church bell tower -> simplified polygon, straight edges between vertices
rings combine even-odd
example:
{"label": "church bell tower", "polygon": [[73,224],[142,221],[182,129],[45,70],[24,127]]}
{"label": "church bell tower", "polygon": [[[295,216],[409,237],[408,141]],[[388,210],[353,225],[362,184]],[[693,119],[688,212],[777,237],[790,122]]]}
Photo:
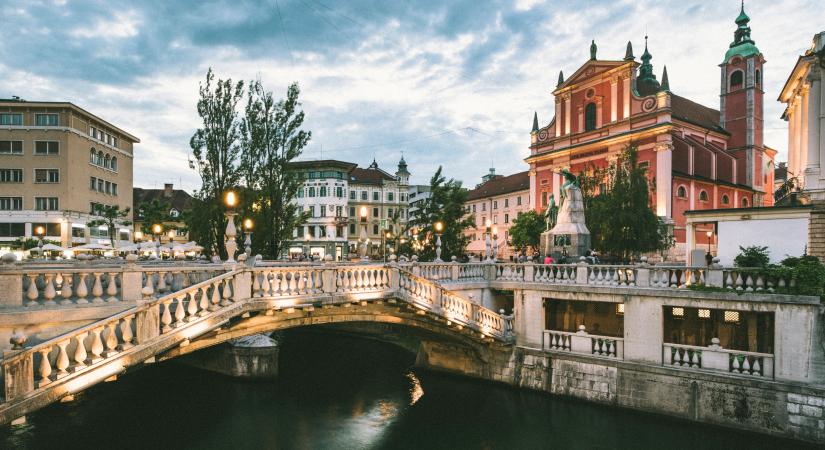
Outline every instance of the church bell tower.
{"label": "church bell tower", "polygon": [[744,11],[743,2],[739,14],[735,21],[737,27],[734,34],[734,39],[721,62],[720,126],[730,133],[727,150],[737,158],[736,182],[756,188],[762,188],[764,175],[761,169],[764,156],[763,131],[763,66],[765,59],[751,38],[751,29],[748,24],[750,19]]}

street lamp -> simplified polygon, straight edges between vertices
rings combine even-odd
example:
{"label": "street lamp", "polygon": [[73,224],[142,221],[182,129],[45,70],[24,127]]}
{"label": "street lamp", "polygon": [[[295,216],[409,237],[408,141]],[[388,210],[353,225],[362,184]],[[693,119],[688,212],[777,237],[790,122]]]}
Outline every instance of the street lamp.
{"label": "street lamp", "polygon": [[247,257],[250,257],[252,252],[251,246],[252,244],[251,238],[253,226],[253,221],[248,218],[244,220],[244,229],[246,235],[244,244],[245,246],[245,252],[247,255]]}
{"label": "street lamp", "polygon": [[435,233],[437,238],[436,243],[436,257],[435,262],[443,262],[441,258],[441,251],[442,253],[441,247],[442,243],[441,242],[441,237],[443,229],[443,224],[441,221],[437,221],[434,225]]}
{"label": "street lamp", "polygon": [[485,257],[485,261],[489,262],[492,258],[492,253],[491,230],[491,223],[490,219],[485,219],[485,250],[486,252]]}
{"label": "street lamp", "polygon": [[138,241],[142,241],[144,236],[143,237],[143,232],[139,230],[137,230],[133,235],[135,240]]}
{"label": "street lamp", "polygon": [[384,262],[388,261],[387,260],[387,250],[390,246],[390,239],[392,238],[392,234],[389,230],[384,233],[384,241],[382,244],[383,249],[384,253]]}
{"label": "street lamp", "polygon": [[707,252],[705,257],[707,266],[711,265],[713,261],[713,257],[711,253],[711,238],[713,234],[712,230],[706,232],[707,239],[707,243],[708,247]]}
{"label": "street lamp", "polygon": [[359,240],[362,242],[360,254],[360,258],[364,259],[368,259],[367,252],[368,241],[367,234],[367,225],[366,221],[368,210],[366,206],[361,206],[359,213],[363,226]]}
{"label": "street lamp", "polygon": [[161,256],[160,251],[160,242],[161,238],[160,237],[162,234],[162,225],[158,224],[154,224],[152,227],[152,231],[153,235],[156,240],[155,244],[155,248],[156,256],[159,257]]}
{"label": "street lamp", "polygon": [[492,228],[493,242],[492,253],[491,258],[492,262],[496,262],[497,258],[498,248],[498,231],[497,226],[493,226]]}
{"label": "street lamp", "polygon": [[227,221],[225,233],[225,246],[227,253],[227,263],[236,263],[234,257],[237,250],[237,244],[235,240],[236,234],[236,228],[234,222],[234,217],[236,216],[235,207],[237,203],[237,199],[236,195],[232,190],[225,193],[225,203],[227,207],[225,214]]}
{"label": "street lamp", "polygon": [[43,245],[43,238],[45,234],[45,228],[41,225],[40,225],[35,228],[35,234],[38,238],[38,256],[42,258],[43,257],[43,253],[42,249]]}

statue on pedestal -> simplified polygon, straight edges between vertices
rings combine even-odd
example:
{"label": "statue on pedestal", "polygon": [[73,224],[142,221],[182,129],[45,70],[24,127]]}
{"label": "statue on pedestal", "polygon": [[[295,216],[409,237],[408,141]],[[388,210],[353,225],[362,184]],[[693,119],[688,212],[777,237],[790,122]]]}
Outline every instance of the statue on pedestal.
{"label": "statue on pedestal", "polygon": [[[568,253],[572,257],[584,256],[590,245],[590,233],[585,223],[584,203],[579,181],[573,174],[566,170],[561,170],[565,180],[560,189],[561,199],[560,206],[555,216],[552,228],[542,234],[544,254],[559,254]],[[551,215],[549,207],[547,216]],[[551,207],[556,206],[551,203]]]}
{"label": "statue on pedestal", "polygon": [[551,230],[555,225],[557,221],[558,209],[555,202],[555,198],[552,194],[550,197],[549,205],[545,212],[546,231]]}

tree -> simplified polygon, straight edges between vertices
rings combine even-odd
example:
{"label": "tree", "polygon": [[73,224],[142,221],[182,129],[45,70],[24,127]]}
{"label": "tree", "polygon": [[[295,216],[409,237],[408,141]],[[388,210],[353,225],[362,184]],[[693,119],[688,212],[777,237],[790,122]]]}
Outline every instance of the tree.
{"label": "tree", "polygon": [[594,175],[583,175],[585,188],[584,193],[586,222],[591,234],[591,245],[596,249],[616,256],[624,261],[629,261],[634,254],[660,250],[672,244],[672,240],[667,235],[668,231],[652,209],[650,197],[651,191],[645,168],[638,166],[638,148],[632,144],[626,147],[617,161],[613,163],[604,171],[597,170]]}
{"label": "tree", "polygon": [[94,214],[101,218],[87,222],[87,227],[95,227],[104,225],[107,227],[111,245],[115,248],[115,237],[119,227],[127,227],[133,223],[127,218],[131,210],[129,207],[122,210],[118,205],[95,205]]}
{"label": "tree", "polygon": [[143,202],[138,207],[138,211],[142,219],[140,230],[146,236],[153,234],[152,226],[155,224],[161,224],[171,219],[169,213],[171,206],[168,202],[157,199],[154,199],[150,202]]}
{"label": "tree", "polygon": [[543,216],[532,209],[531,211],[525,212],[520,212],[514,220],[512,225],[509,230],[512,245],[520,252],[524,251],[529,247],[534,249],[538,249],[541,232],[545,231],[546,226]]}
{"label": "tree", "polygon": [[191,138],[190,143],[202,184],[201,189],[195,193],[192,206],[192,213],[188,215],[187,225],[192,235],[210,254],[214,248],[222,258],[226,257],[224,242],[225,224],[223,198],[226,191],[237,187],[240,176],[238,167],[239,139],[237,105],[243,94],[243,82],[233,83],[231,79],[216,81],[211,67],[207,73],[205,83],[200,84],[197,111],[202,120],[202,127],[197,130]]}
{"label": "tree", "polygon": [[736,267],[753,268],[762,268],[767,267],[770,262],[770,253],[767,246],[754,246],[744,247],[740,246],[740,252],[734,259],[734,264]]}
{"label": "tree", "polygon": [[265,257],[278,258],[291,238],[294,228],[307,220],[294,201],[303,182],[296,172],[289,170],[289,164],[298,157],[311,138],[311,132],[300,129],[305,118],[298,101],[300,90],[296,82],[288,86],[286,99],[275,102],[272,93],[264,89],[260,80],[249,84],[245,114],[240,124],[241,144],[240,171],[246,186],[243,198],[244,208],[248,215],[256,217],[257,238],[253,244]]}
{"label": "tree", "polygon": [[474,219],[465,213],[464,204],[467,197],[467,191],[463,189],[460,182],[453,179],[446,180],[442,173],[442,168],[440,165],[430,182],[430,197],[423,202],[421,209],[412,226],[416,229],[423,248],[417,253],[424,260],[434,259],[436,254],[436,239],[434,225],[438,221],[444,225],[441,234],[442,250],[441,259],[449,261],[452,256],[463,257],[469,239],[464,233],[465,228],[474,227]]}

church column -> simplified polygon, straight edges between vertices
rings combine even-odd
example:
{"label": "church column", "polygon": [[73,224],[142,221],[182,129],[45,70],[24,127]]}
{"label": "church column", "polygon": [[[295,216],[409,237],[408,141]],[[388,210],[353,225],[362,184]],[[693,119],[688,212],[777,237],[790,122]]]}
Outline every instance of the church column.
{"label": "church column", "polygon": [[796,175],[798,172],[798,168],[800,156],[795,146],[796,134],[795,112],[794,107],[793,98],[792,96],[788,103],[787,109],[788,123],[788,169],[790,174]]}
{"label": "church column", "polygon": [[808,141],[807,145],[808,155],[808,159],[807,166],[815,170],[820,178],[820,153],[822,150],[820,147],[820,131],[819,122],[821,114],[820,98],[821,96],[821,80],[818,72],[812,70],[809,76],[810,88],[808,95],[808,115],[807,120],[808,124],[807,137]]}
{"label": "church column", "polygon": [[555,107],[555,136],[557,137],[561,136],[563,118],[562,117],[562,109],[561,100],[556,96]]}
{"label": "church column", "polygon": [[612,78],[611,81],[611,93],[610,104],[611,112],[610,119],[611,123],[617,121],[617,112],[618,106],[617,102],[618,98],[618,78]]}
{"label": "church column", "polygon": [[798,172],[795,174],[804,180],[804,169],[806,168],[807,154],[804,150],[802,144],[803,137],[802,122],[802,97],[798,92],[794,97],[794,113],[795,129],[794,144],[795,150],[799,156],[799,164],[797,168]]}
{"label": "church column", "polygon": [[630,116],[630,99],[631,95],[630,90],[631,83],[631,79],[629,76],[622,79],[623,89],[623,118],[625,119]]}
{"label": "church column", "polygon": [[529,172],[530,180],[530,184],[529,197],[528,204],[533,204],[533,209],[538,211],[540,206],[537,199],[537,186],[538,182],[537,177],[537,172],[534,164],[532,164]]}
{"label": "church column", "polygon": [[569,94],[565,94],[564,99],[564,109],[565,121],[564,134],[566,135],[570,134],[571,126],[571,98]]}
{"label": "church column", "polygon": [[804,155],[805,165],[802,167],[806,186],[813,188],[817,186],[819,177],[818,168],[814,166],[814,162],[811,158],[809,151],[809,140],[810,110],[809,106],[810,92],[810,85],[805,84],[802,88],[800,99],[800,110],[801,112],[799,121],[800,127],[800,154]]}
{"label": "church column", "polygon": [[672,153],[673,145],[669,142],[660,142],[655,145],[656,159],[656,215],[663,217],[667,220],[671,218],[672,190]]}

